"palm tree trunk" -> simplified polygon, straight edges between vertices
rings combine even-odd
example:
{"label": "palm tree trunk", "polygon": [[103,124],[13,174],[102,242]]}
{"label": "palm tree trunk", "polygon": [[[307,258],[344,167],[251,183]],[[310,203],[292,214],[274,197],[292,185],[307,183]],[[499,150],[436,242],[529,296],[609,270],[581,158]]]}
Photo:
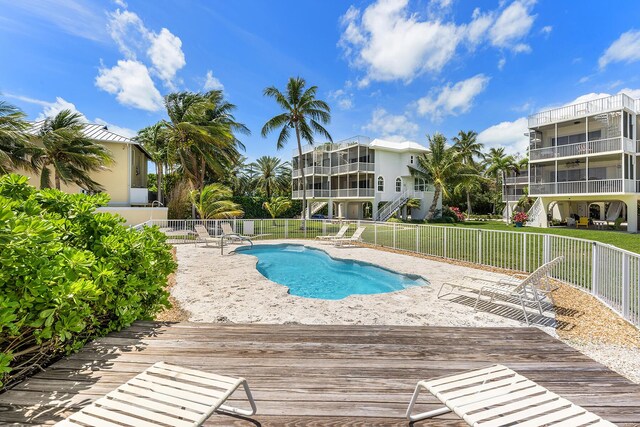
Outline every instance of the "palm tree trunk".
{"label": "palm tree trunk", "polygon": [[471,204],[470,194],[469,190],[466,191],[467,201],[467,218],[469,218],[472,213],[472,209]]}
{"label": "palm tree trunk", "polygon": [[434,196],[430,207],[427,215],[427,219],[433,219],[433,217],[437,208],[438,198],[439,200],[441,192],[441,188],[439,185],[435,185]]}
{"label": "palm tree trunk", "polygon": [[156,162],[156,178],[157,194],[157,198],[158,202],[162,203],[162,166],[161,162]]}
{"label": "palm tree trunk", "polygon": [[306,204],[307,206],[306,197],[306,178],[304,174],[302,151],[300,136],[299,128],[296,122],[295,126],[297,141],[298,150],[299,156],[299,162],[298,166],[300,172],[303,189],[302,190],[303,199],[302,206],[302,216],[301,214],[302,222],[302,230],[306,229]]}
{"label": "palm tree trunk", "polygon": [[56,189],[59,190],[61,189],[61,182],[60,177],[57,170],[56,171],[54,167],[54,178]]}

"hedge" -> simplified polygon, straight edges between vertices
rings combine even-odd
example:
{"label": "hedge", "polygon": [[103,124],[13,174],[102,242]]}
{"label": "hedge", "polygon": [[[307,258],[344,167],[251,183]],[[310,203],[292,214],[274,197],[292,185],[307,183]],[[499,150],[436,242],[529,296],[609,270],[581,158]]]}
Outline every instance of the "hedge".
{"label": "hedge", "polygon": [[0,327],[0,387],[7,387],[60,356],[79,350],[88,340],[124,328],[139,319],[149,319],[169,304],[166,290],[167,276],[177,268],[164,237],[155,227],[138,231],[124,226],[122,217],[106,213],[95,213],[96,208],[109,202],[106,195],[66,194],[53,189],[38,190],[28,185],[26,177],[12,174],[0,177]]}

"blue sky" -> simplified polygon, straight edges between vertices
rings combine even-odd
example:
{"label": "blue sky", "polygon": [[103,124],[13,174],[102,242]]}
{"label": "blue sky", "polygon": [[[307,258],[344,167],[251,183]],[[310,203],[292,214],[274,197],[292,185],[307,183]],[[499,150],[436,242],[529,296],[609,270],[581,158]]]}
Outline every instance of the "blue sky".
{"label": "blue sky", "polygon": [[274,138],[262,139],[260,129],[268,118],[278,113],[274,102],[261,95],[267,85],[283,88],[289,76],[299,76],[319,87],[319,95],[332,106],[332,121],[328,128],[335,141],[357,134],[393,139],[410,139],[425,144],[427,133],[441,132],[450,137],[462,130],[476,130],[485,146],[505,146],[509,152],[523,152],[526,146],[526,115],[542,109],[623,90],[633,97],[640,97],[640,2],[634,0],[614,2],[587,0],[513,0],[489,1],[435,0],[317,1],[192,1],[0,0],[0,94],[35,119],[65,108],[76,108],[91,122],[107,123],[112,130],[128,135],[163,118],[162,96],[173,90],[201,91],[207,88],[222,88],[230,101],[237,105],[237,118],[249,126],[253,135],[243,138],[250,160],[264,154],[288,157],[293,145],[277,153]]}

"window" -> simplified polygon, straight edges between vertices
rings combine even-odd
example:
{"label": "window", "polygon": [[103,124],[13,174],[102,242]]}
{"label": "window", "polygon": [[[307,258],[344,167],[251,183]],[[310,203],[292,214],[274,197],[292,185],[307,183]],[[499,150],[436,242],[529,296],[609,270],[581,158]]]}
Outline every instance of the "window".
{"label": "window", "polygon": [[414,191],[418,191],[422,192],[426,191],[426,180],[422,178],[417,178],[416,176],[414,183]]}
{"label": "window", "polygon": [[414,162],[414,157],[412,154],[410,157],[410,164],[413,164]]}
{"label": "window", "polygon": [[401,178],[397,177],[395,183],[395,191],[397,192],[401,192],[402,188],[402,182]]}
{"label": "window", "polygon": [[381,176],[379,176],[377,180],[377,191],[382,192],[384,191],[384,178]]}

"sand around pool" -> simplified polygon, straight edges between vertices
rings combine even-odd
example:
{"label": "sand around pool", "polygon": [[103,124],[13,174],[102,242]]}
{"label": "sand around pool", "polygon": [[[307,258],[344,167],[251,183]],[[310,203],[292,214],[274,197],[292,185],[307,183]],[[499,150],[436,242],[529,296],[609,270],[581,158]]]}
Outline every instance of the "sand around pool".
{"label": "sand around pool", "polygon": [[[235,253],[220,255],[220,248],[189,245],[177,246],[179,264],[175,285],[170,292],[190,313],[190,320],[204,322],[334,324],[436,325],[443,326],[523,326],[518,319],[519,312],[515,309],[513,318],[499,316],[481,311],[474,311],[471,298],[456,298],[456,302],[437,298],[437,292],[443,282],[461,282],[465,276],[475,276],[494,280],[508,276],[440,262],[422,259],[406,255],[384,252],[369,248],[346,247],[340,248],[312,241],[299,241],[287,240],[291,244],[299,243],[323,249],[335,258],[351,259],[369,262],[406,274],[418,274],[429,280],[430,285],[390,293],[370,295],[353,295],[340,300],[325,300],[306,298],[288,294],[288,288],[270,281],[255,269],[257,259],[253,256]],[[553,312],[546,312],[545,316],[553,322]],[[283,241],[270,241],[262,244],[277,244]]]}

